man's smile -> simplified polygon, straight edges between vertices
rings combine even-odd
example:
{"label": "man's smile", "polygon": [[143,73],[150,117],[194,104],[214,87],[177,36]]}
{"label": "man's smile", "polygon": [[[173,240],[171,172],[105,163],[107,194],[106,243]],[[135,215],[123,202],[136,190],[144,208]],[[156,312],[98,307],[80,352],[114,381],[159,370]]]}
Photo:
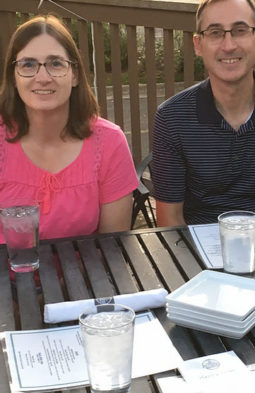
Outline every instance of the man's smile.
{"label": "man's smile", "polygon": [[237,57],[235,58],[225,58],[219,59],[219,61],[227,64],[231,64],[239,62],[241,59],[241,57]]}

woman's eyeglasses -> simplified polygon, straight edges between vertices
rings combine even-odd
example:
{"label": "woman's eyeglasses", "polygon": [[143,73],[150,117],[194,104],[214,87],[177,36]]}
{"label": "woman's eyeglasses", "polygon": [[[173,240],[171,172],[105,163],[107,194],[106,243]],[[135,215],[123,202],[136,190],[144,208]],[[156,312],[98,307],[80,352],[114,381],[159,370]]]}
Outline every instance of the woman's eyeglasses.
{"label": "woman's eyeglasses", "polygon": [[25,77],[34,77],[38,73],[41,66],[44,66],[46,70],[51,77],[62,77],[66,76],[71,65],[76,65],[77,63],[59,58],[55,58],[49,60],[44,63],[41,63],[34,59],[26,59],[16,60],[11,63],[16,65],[15,66],[17,70],[18,75]]}

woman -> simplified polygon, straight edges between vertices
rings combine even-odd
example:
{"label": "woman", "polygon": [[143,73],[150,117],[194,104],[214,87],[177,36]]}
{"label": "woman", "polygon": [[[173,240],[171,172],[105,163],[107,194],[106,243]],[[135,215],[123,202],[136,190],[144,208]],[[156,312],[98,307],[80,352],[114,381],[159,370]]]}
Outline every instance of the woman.
{"label": "woman", "polygon": [[[40,239],[49,238],[74,236],[90,234],[96,231],[105,232],[128,230],[130,226],[132,203],[132,191],[137,187],[138,183],[133,163],[124,134],[118,126],[98,116],[98,107],[87,81],[79,52],[70,34],[60,20],[50,16],[37,16],[20,26],[12,36],[6,56],[3,81],[0,92],[0,184],[0,201],[22,196],[34,197],[40,204]],[[5,241],[0,232],[0,243]]]}

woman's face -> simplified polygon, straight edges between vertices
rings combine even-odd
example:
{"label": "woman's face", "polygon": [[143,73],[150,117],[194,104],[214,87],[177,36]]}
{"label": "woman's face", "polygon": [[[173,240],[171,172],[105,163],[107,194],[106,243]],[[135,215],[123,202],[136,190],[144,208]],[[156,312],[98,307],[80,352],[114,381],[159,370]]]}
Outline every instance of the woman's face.
{"label": "woman's face", "polygon": [[[46,68],[42,65],[34,76],[30,77],[26,77],[19,75],[17,65],[15,68],[15,83],[20,97],[25,105],[28,116],[36,113],[36,112],[59,111],[67,116],[69,107],[69,100],[72,88],[77,85],[77,75],[69,65],[65,76],[52,76],[47,72]],[[58,63],[58,59],[65,60],[69,60],[66,52],[63,46],[54,38],[47,34],[42,34],[32,39],[17,55],[16,61],[22,60],[26,60],[25,67],[26,69],[30,67],[34,59],[40,63],[44,63],[52,59],[56,60],[56,66]]]}

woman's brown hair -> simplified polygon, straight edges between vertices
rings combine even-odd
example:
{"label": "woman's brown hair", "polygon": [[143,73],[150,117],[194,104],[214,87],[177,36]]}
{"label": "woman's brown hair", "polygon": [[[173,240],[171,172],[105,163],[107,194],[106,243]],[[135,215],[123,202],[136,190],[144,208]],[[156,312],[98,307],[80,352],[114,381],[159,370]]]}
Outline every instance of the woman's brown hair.
{"label": "woman's brown hair", "polygon": [[0,89],[0,112],[3,122],[8,128],[10,132],[9,141],[15,142],[28,133],[29,127],[29,121],[26,113],[25,106],[19,95],[15,86],[13,61],[15,61],[17,55],[33,38],[45,33],[55,38],[65,49],[70,60],[77,64],[74,66],[78,76],[78,85],[72,88],[70,99],[69,117],[65,128],[62,133],[62,137],[70,135],[79,139],[83,139],[91,134],[90,124],[90,120],[94,117],[98,115],[98,105],[91,89],[88,83],[81,57],[78,49],[71,35],[65,26],[59,19],[52,15],[38,15],[18,27],[11,37],[5,61],[2,85]]}

